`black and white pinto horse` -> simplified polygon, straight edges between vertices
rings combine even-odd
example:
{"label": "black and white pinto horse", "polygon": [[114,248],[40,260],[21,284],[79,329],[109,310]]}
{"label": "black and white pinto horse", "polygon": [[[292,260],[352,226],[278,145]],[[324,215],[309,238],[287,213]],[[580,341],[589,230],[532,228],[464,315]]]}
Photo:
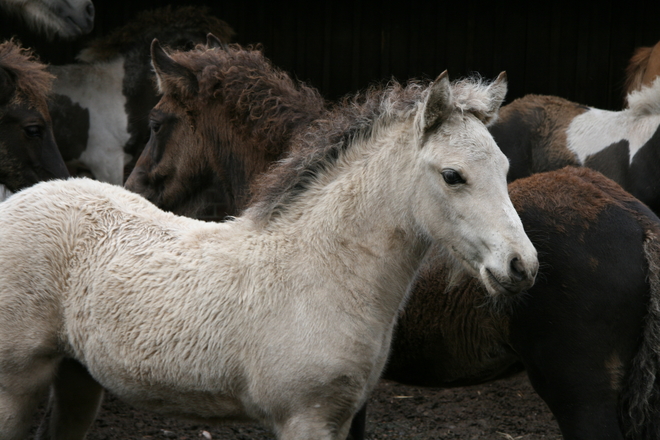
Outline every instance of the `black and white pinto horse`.
{"label": "black and white pinto horse", "polygon": [[208,33],[213,33],[223,42],[230,41],[234,31],[223,21],[209,15],[207,7],[166,7],[141,13],[133,20],[106,37],[94,41],[78,55],[79,63],[61,66],[53,66],[49,69],[57,78],[53,86],[54,96],[49,105],[54,124],[55,136],[65,161],[75,169],[82,169],[84,174],[93,176],[99,180],[120,185],[124,183],[124,166],[138,155],[149,138],[148,113],[158,100],[150,58],[150,44],[155,37],[164,45],[174,48],[187,49],[206,42]]}
{"label": "black and white pinto horse", "polygon": [[489,128],[496,141],[511,163],[508,177],[509,181],[536,173],[560,168],[567,165],[584,166],[600,171],[650,207],[656,214],[660,211],[660,81],[656,80],[650,86],[631,93],[627,99],[629,107],[621,111],[607,111],[580,105],[555,96],[526,95],[501,108],[499,120]]}
{"label": "black and white pinto horse", "polygon": [[0,203],[12,194],[43,180],[68,177],[67,171],[54,139],[46,99],[53,77],[45,71],[45,66],[34,58],[31,52],[22,48],[13,41],[0,43]]}
{"label": "black and white pinto horse", "polygon": [[55,36],[66,39],[72,39],[90,33],[94,25],[95,9],[92,1],[88,0],[0,0],[0,11],[19,17],[33,30],[51,37]]}

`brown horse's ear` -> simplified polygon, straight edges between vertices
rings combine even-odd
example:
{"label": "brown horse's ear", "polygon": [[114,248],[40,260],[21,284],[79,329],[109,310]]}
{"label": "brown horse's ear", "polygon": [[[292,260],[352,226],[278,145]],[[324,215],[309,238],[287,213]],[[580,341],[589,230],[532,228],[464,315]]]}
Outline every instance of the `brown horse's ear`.
{"label": "brown horse's ear", "polygon": [[193,95],[198,93],[199,87],[197,79],[194,73],[187,68],[179,64],[169,56],[161,46],[156,38],[151,43],[151,52],[152,64],[157,75],[159,88],[164,93],[166,92],[175,93],[177,90],[187,95]]}
{"label": "brown horse's ear", "polygon": [[423,121],[422,128],[424,132],[441,123],[451,114],[452,109],[451,105],[452,99],[452,93],[447,71],[443,71],[433,83],[430,88],[429,94],[423,112]]}
{"label": "brown horse's ear", "polygon": [[1,68],[0,69],[0,105],[4,105],[9,101],[16,91],[16,86],[9,72]]}
{"label": "brown horse's ear", "polygon": [[212,49],[219,48],[219,49],[228,50],[229,46],[213,34],[208,32],[207,37],[207,46]]}

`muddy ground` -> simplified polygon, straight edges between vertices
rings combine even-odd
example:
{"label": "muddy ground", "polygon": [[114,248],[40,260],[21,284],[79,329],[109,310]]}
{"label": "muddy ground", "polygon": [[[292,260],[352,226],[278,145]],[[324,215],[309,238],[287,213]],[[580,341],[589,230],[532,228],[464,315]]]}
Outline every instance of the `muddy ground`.
{"label": "muddy ground", "polygon": [[[556,422],[544,403],[532,389],[525,374],[521,373],[512,377],[478,386],[448,389],[428,389],[405,386],[390,382],[381,382],[370,399],[367,432],[368,439],[422,439],[503,440],[561,439]],[[102,409],[87,440],[144,440],[148,439],[211,440],[260,440],[275,439],[271,433],[255,425],[227,425],[219,427],[208,426],[159,416],[134,409],[110,396],[106,396]]]}

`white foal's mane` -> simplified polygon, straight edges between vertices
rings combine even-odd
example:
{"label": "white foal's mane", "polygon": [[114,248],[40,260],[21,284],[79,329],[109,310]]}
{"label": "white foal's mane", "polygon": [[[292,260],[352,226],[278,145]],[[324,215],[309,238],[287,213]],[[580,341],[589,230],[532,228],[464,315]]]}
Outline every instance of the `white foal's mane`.
{"label": "white foal's mane", "polygon": [[[366,91],[344,99],[324,117],[319,118],[309,129],[292,142],[291,153],[274,167],[272,171],[262,176],[255,186],[253,200],[245,214],[258,223],[265,221],[284,210],[286,206],[309,187],[319,174],[336,163],[340,156],[354,145],[366,145],[363,141],[376,136],[386,127],[397,121],[402,121],[415,115],[423,106],[430,90],[428,82],[411,82],[404,86],[394,80],[385,87],[372,87]],[[473,114],[484,123],[488,124],[494,121],[502,101],[492,98],[491,84],[479,78],[468,78],[453,82],[451,88],[451,100],[453,111]]]}

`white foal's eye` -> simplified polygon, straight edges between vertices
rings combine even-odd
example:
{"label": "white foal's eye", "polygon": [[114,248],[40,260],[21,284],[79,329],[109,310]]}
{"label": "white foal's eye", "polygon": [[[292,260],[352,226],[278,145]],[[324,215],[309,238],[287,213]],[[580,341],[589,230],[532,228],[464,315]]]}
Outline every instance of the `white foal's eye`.
{"label": "white foal's eye", "polygon": [[449,185],[457,185],[467,183],[462,177],[458,171],[451,169],[444,169],[441,173],[445,181]]}

